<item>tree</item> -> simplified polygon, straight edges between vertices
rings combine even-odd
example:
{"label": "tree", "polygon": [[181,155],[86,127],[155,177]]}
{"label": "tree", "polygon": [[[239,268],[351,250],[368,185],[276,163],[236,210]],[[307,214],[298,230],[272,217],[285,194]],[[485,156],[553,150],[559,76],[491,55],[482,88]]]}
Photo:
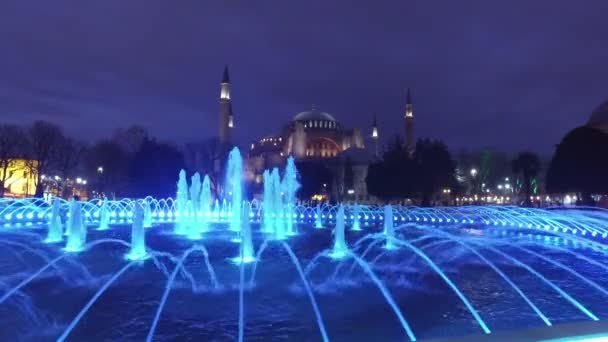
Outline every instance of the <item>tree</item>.
{"label": "tree", "polygon": [[36,197],[42,197],[44,190],[43,185],[41,181],[42,175],[50,170],[54,161],[53,157],[64,136],[61,128],[51,123],[43,121],[36,121],[28,128],[28,144],[31,163],[30,164],[30,170],[36,177]]}
{"label": "tree", "polygon": [[381,160],[369,166],[368,173],[366,180],[368,192],[373,195],[386,201],[399,198],[411,197],[415,195],[415,184],[416,166],[413,160],[408,157],[408,153],[400,137],[397,136],[389,141]]}
{"label": "tree", "polygon": [[176,188],[175,184],[180,170],[185,168],[184,158],[181,152],[173,146],[167,143],[161,143],[147,137],[142,144],[140,150],[136,152],[130,164],[130,170],[129,174],[130,182],[130,195],[136,197],[144,197],[150,195],[157,197],[171,197],[175,196]]}
{"label": "tree", "polygon": [[416,168],[416,181],[417,187],[422,196],[422,205],[426,206],[430,205],[430,200],[432,196],[443,188],[447,187],[451,188],[455,186],[456,182],[455,173],[455,164],[446,146],[443,142],[437,140],[421,139],[417,142],[414,157]]}
{"label": "tree", "polygon": [[592,203],[591,194],[608,194],[608,151],[608,134],[598,129],[584,126],[574,129],[566,135],[557,147],[547,171],[546,181],[547,189],[550,193],[566,193],[573,192],[578,193],[585,203]]}
{"label": "tree", "polygon": [[139,151],[144,141],[149,137],[148,133],[144,127],[137,125],[126,128],[121,128],[116,131],[112,137],[112,141],[116,142],[126,153],[132,155]]}
{"label": "tree", "polygon": [[201,142],[192,143],[186,144],[183,155],[187,168],[192,172],[198,172],[202,175],[208,175],[213,189],[217,194],[221,193],[222,184],[225,182],[226,166],[228,156],[232,146],[223,142],[216,138],[212,138]]}
{"label": "tree", "polygon": [[7,125],[0,125],[0,198],[4,196],[5,190],[7,186],[6,181],[10,178],[9,171],[15,164],[17,158],[22,157],[24,145],[26,141],[23,129],[18,126],[5,124]]}
{"label": "tree", "polygon": [[90,185],[94,187],[99,194],[112,195],[126,195],[128,190],[129,174],[129,157],[119,144],[110,140],[104,140],[97,143],[90,148],[85,155],[85,163],[88,176],[91,181]]}
{"label": "tree", "polygon": [[332,183],[333,177],[331,169],[326,165],[322,163],[302,161],[300,162],[296,162],[296,166],[300,175],[301,186],[299,193],[300,198],[309,199],[316,194],[321,194],[327,191],[327,187]]}
{"label": "tree", "polygon": [[71,190],[68,186],[67,179],[76,177],[82,162],[86,147],[84,143],[73,139],[69,137],[62,137],[57,145],[57,148],[53,157],[55,161],[54,169],[61,178],[63,182],[61,191],[62,197],[66,198],[71,191]]}
{"label": "tree", "polygon": [[537,176],[540,170],[541,166],[540,159],[536,154],[529,152],[524,152],[519,154],[517,158],[512,161],[512,167],[514,174],[522,176],[523,187],[524,193],[526,197],[524,202],[529,206],[531,205],[531,200],[530,198],[533,192],[532,189],[532,183],[533,179]]}

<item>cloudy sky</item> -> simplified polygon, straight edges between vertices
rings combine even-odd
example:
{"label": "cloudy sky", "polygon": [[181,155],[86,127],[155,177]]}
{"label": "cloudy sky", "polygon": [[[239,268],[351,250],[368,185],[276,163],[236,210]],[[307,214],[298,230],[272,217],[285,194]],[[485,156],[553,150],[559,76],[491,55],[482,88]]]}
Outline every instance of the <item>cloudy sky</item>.
{"label": "cloudy sky", "polygon": [[60,123],[68,133],[85,140],[109,136],[117,127],[141,123],[155,136],[181,143],[217,134],[219,86],[224,63],[230,66],[237,141],[244,145],[259,137],[276,131],[296,113],[310,108],[311,104],[336,116],[345,126],[358,127],[368,134],[373,115],[377,115],[383,138],[401,133],[406,88],[412,88],[417,136],[443,139],[453,150],[486,146],[513,152],[529,148],[547,155],[568,130],[586,122],[591,111],[608,97],[608,46],[607,1],[560,1],[556,0],[512,1],[391,1],[270,1],[62,0],[47,1],[3,0],[0,6],[0,120],[26,123],[38,118]]}

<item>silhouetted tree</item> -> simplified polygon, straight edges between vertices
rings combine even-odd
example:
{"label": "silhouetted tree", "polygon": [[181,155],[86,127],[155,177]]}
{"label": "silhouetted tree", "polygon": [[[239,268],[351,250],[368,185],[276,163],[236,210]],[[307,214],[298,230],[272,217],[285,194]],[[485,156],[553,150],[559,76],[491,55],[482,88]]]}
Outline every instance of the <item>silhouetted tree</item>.
{"label": "silhouetted tree", "polygon": [[129,158],[127,154],[118,143],[110,140],[105,140],[97,143],[86,152],[85,160],[88,176],[91,181],[90,185],[94,187],[100,194],[104,194],[109,197],[119,196],[123,196],[127,194],[129,178]]}
{"label": "silhouetted tree", "polygon": [[323,163],[301,161],[303,162],[296,162],[296,167],[300,175],[301,188],[298,193],[298,196],[303,199],[310,199],[313,195],[324,193],[332,182],[333,176],[331,169]]}
{"label": "silhouetted tree", "polygon": [[539,158],[536,154],[529,152],[524,152],[519,154],[517,158],[512,161],[512,167],[513,171],[518,177],[521,175],[523,186],[523,190],[526,197],[524,203],[529,206],[531,205],[531,200],[530,198],[533,192],[532,189],[532,180],[537,176],[539,172],[541,167],[541,163]]}
{"label": "silhouetted tree", "polygon": [[580,127],[573,130],[566,135],[557,147],[547,172],[547,190],[552,193],[564,193],[573,192],[578,193],[585,203],[592,203],[591,194],[608,194],[608,148],[608,135],[600,130],[589,127]]}
{"label": "silhouetted tree", "polygon": [[4,196],[5,190],[7,187],[6,181],[10,178],[9,171],[15,164],[17,158],[23,157],[24,148],[26,143],[25,134],[21,127],[14,125],[4,124],[6,125],[0,125],[0,198]]}
{"label": "silhouetted tree", "polygon": [[456,184],[455,173],[455,164],[445,144],[437,140],[421,139],[417,142],[414,157],[416,168],[416,184],[422,196],[422,206],[430,205],[430,200],[433,194],[446,187],[452,187]]}
{"label": "silhouetted tree", "polygon": [[130,195],[134,197],[144,197],[150,195],[157,197],[166,197],[175,196],[177,179],[180,170],[185,168],[184,158],[181,152],[173,146],[167,143],[160,143],[155,140],[147,138],[143,142],[139,151],[135,153],[130,168]]}
{"label": "silhouetted tree", "polygon": [[71,192],[67,185],[67,180],[69,177],[74,178],[76,177],[82,162],[86,147],[84,143],[75,140],[69,137],[62,137],[59,142],[53,158],[55,159],[54,165],[54,169],[61,178],[62,180],[62,197],[66,198]]}
{"label": "silhouetted tree", "polygon": [[53,158],[64,136],[61,128],[51,123],[43,121],[35,121],[28,129],[28,144],[31,163],[30,170],[36,177],[36,197],[42,197],[44,190],[41,180],[42,175],[47,172],[52,168],[52,164],[55,160]]}
{"label": "silhouetted tree", "polygon": [[123,150],[126,153],[132,155],[139,151],[144,141],[149,138],[147,130],[141,126],[136,125],[126,128],[121,128],[116,131],[112,137],[112,141],[116,142]]}
{"label": "silhouetted tree", "polygon": [[373,195],[386,201],[399,198],[412,197],[415,195],[415,187],[416,165],[413,159],[408,157],[408,153],[400,137],[398,135],[389,142],[381,160],[369,166],[366,180],[368,192]]}
{"label": "silhouetted tree", "polygon": [[225,181],[226,165],[228,159],[228,155],[233,146],[222,142],[216,138],[212,138],[201,142],[185,144],[184,153],[184,158],[187,168],[192,172],[198,172],[203,176],[208,175],[210,179],[212,188],[218,195],[221,191],[222,185]]}

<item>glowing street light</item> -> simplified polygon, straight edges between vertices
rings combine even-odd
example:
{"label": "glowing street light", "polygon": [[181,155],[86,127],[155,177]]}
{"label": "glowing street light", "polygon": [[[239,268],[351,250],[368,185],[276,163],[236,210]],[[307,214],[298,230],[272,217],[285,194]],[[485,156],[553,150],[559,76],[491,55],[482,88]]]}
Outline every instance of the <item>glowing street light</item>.
{"label": "glowing street light", "polygon": [[479,171],[475,168],[472,168],[470,171],[470,173],[472,177],[476,177],[476,176],[478,172]]}
{"label": "glowing street light", "polygon": [[100,175],[101,174],[105,171],[104,170],[103,166],[99,166],[97,169],[97,171]]}

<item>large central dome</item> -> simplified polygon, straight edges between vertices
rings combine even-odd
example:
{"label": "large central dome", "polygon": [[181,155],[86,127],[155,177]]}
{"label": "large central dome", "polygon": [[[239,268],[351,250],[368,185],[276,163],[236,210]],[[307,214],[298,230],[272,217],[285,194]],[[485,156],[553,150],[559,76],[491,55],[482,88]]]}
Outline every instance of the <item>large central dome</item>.
{"label": "large central dome", "polygon": [[336,121],[334,117],[330,114],[326,112],[324,112],[318,111],[313,108],[311,111],[307,111],[301,112],[295,115],[293,119],[293,121],[305,121],[314,120],[331,121],[335,122]]}

